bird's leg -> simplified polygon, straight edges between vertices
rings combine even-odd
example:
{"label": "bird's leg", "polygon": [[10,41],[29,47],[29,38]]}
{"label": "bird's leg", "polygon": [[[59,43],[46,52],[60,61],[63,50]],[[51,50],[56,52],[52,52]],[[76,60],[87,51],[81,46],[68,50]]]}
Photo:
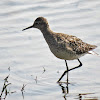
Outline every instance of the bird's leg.
{"label": "bird's leg", "polygon": [[[80,64],[76,67],[69,69],[65,71],[64,72],[57,82],[59,82],[67,72],[77,68],[81,67],[82,65],[81,61],[78,59],[76,60],[78,60]],[[66,62],[66,61],[65,60],[65,62]]]}
{"label": "bird's leg", "polygon": [[79,66],[69,69],[68,71],[70,71],[77,68],[81,67],[82,65],[81,61],[78,59],[77,59],[79,62],[80,63]]}
{"label": "bird's leg", "polygon": [[68,67],[66,59],[65,61],[66,67],[67,69],[62,75],[57,82],[59,82],[67,72],[67,83],[68,81]]}
{"label": "bird's leg", "polygon": [[66,59],[65,62],[67,71],[68,69],[68,67]]}
{"label": "bird's leg", "polygon": [[67,85],[68,83],[68,72],[69,68],[68,67],[66,59],[65,61],[67,72]]}

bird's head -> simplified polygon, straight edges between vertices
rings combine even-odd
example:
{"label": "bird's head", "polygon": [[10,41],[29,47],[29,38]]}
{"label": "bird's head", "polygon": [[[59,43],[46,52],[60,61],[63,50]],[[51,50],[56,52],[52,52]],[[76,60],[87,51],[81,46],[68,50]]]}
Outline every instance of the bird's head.
{"label": "bird's head", "polygon": [[26,27],[28,28],[23,29],[23,31],[30,28],[37,28],[41,30],[45,28],[48,28],[49,27],[47,19],[43,17],[38,17],[34,22],[32,26]]}

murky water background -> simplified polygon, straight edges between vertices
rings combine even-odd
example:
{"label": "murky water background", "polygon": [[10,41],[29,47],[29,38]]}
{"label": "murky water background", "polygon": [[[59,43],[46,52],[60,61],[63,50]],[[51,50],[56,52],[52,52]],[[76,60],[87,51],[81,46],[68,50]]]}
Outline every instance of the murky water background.
{"label": "murky water background", "polygon": [[[69,83],[70,83],[66,89],[66,84],[62,84],[62,86],[56,83],[59,78],[66,68],[64,60],[61,60],[55,57],[50,51],[40,31],[36,29],[31,29],[23,32],[22,29],[33,24],[33,22],[37,17],[42,16],[47,18],[51,28],[53,30],[56,32],[62,32],[68,34],[74,35],[80,38],[84,41],[93,44],[97,45],[99,47],[94,51],[100,54],[100,0],[1,0],[0,3],[0,92],[2,88],[5,76],[10,75],[8,79],[12,84],[8,86],[8,90],[12,92],[15,91],[17,92],[7,96],[7,100],[21,100],[23,99],[21,91],[23,84],[26,85],[24,95],[24,100],[61,100],[100,100],[100,57],[89,55],[84,56],[80,59],[84,65],[82,67],[73,71],[69,72]],[[74,61],[67,61],[70,68],[78,65],[77,59]],[[64,82],[66,80],[66,76],[63,79]],[[69,89],[68,95],[66,90]],[[64,89],[66,93],[62,93]],[[7,69],[10,68],[10,70]],[[45,68],[45,73],[44,71]]]}

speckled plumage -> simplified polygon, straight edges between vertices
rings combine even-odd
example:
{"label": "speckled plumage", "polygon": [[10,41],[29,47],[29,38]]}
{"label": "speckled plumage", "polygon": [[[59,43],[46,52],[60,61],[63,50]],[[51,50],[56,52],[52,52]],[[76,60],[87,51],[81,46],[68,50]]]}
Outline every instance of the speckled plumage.
{"label": "speckled plumage", "polygon": [[[84,42],[80,39],[75,36],[69,35],[66,34],[53,32],[50,28],[47,20],[45,20],[47,19],[43,17],[39,17],[34,21],[33,25],[22,30],[25,30],[31,28],[37,28],[42,32],[45,39],[51,51],[57,58],[64,59],[65,61],[67,70],[64,72],[57,82],[58,82],[62,79],[65,74],[74,69],[81,67],[82,65],[81,61],[79,59],[80,57],[85,55],[86,54],[90,54],[94,52],[89,53],[91,52],[90,51],[96,48],[97,46],[89,44]],[[69,69],[67,63],[66,59],[67,60],[75,60],[73,59],[77,59],[80,64],[77,66],[73,68]],[[68,73],[67,75],[67,84],[68,82]]]}
{"label": "speckled plumage", "polygon": [[57,57],[61,59],[68,60],[72,60],[77,59],[84,55],[88,53],[88,51],[95,49],[98,46],[88,44],[88,43],[83,42],[83,41],[75,36],[69,35],[66,34],[53,32],[49,27],[48,22],[46,19],[47,18],[42,17],[38,17],[34,22],[35,23],[31,26],[23,30],[25,30],[29,28],[33,28],[31,27],[37,28],[42,32],[45,39],[52,53]]}

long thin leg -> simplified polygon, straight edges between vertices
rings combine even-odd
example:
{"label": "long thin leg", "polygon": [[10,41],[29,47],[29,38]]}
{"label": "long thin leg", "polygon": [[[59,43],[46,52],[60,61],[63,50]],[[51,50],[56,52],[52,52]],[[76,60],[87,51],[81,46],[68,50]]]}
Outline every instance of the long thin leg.
{"label": "long thin leg", "polygon": [[81,67],[82,65],[81,61],[78,59],[77,59],[79,62],[80,63],[79,66],[75,67],[65,71],[62,75],[57,82],[59,82],[63,77],[66,73],[74,69]]}
{"label": "long thin leg", "polygon": [[68,67],[66,59],[65,62],[67,71],[68,69]]}
{"label": "long thin leg", "polygon": [[68,83],[68,75],[69,73],[68,72],[69,68],[68,67],[66,59],[65,61],[67,72],[67,85]]}
{"label": "long thin leg", "polygon": [[79,61],[80,65],[71,69],[67,70],[70,71],[77,68],[81,67],[82,65],[81,61],[78,59],[77,60]]}

